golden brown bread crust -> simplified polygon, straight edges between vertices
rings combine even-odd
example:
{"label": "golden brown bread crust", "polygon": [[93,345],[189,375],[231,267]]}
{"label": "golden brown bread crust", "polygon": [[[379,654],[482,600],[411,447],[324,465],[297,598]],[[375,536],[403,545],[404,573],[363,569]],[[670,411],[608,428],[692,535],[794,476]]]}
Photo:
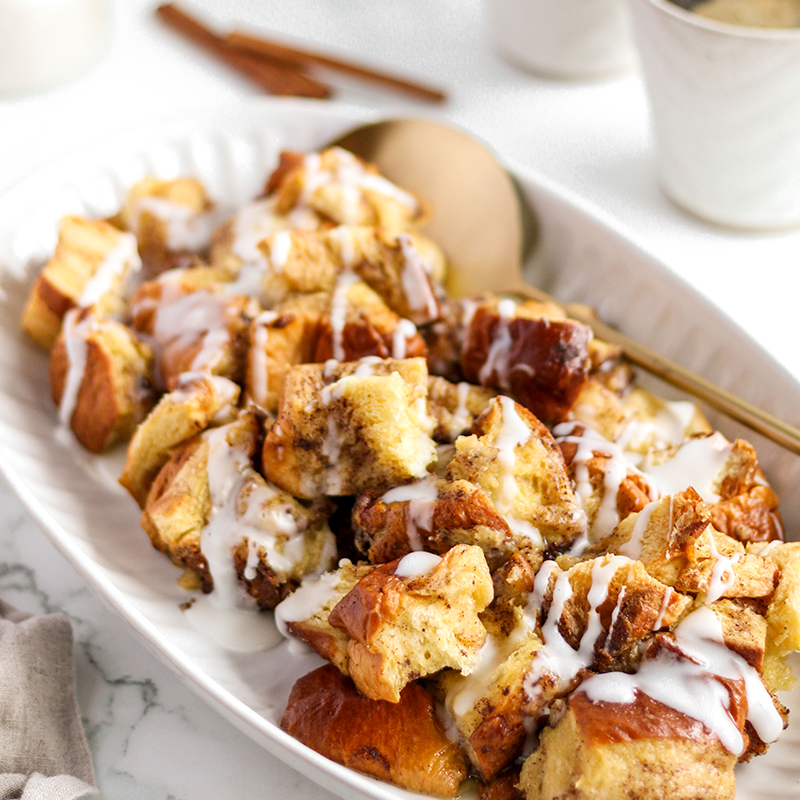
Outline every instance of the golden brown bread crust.
{"label": "golden brown bread crust", "polygon": [[[59,336],[50,354],[50,376],[53,400],[60,406],[72,369],[80,372],[70,378],[80,382],[68,424],[78,441],[91,452],[100,453],[117,443],[128,439],[153,406],[155,396],[153,388],[153,350],[125,326],[115,321],[95,317],[93,309],[69,311],[67,330]],[[85,349],[85,363],[71,363],[66,336],[78,338]]]}
{"label": "golden brown bread crust", "polygon": [[[637,692],[634,704],[593,703],[579,690],[569,698],[564,715],[554,726],[543,731],[538,749],[525,761],[521,775],[521,786],[527,800],[617,800],[623,796],[632,800],[733,800],[735,786],[734,771],[736,756],[726,751],[717,738],[705,730],[701,724]],[[739,702],[735,712],[743,729],[745,708]]]}
{"label": "golden brown bread crust", "polygon": [[[210,236],[211,226],[210,214],[214,207],[202,183],[198,179],[183,177],[171,180],[162,180],[152,177],[145,177],[133,185],[129,190],[122,209],[117,219],[123,227],[137,236],[139,252],[147,274],[152,276],[182,264],[187,258],[206,249],[205,229]],[[190,247],[182,243],[175,247],[171,241],[168,218],[171,214],[179,219],[183,228],[194,227],[190,234],[198,246]]]}
{"label": "golden brown bread crust", "polygon": [[151,485],[159,471],[169,458],[173,448],[205,429],[214,422],[221,423],[229,421],[228,417],[234,414],[240,391],[239,386],[224,378],[207,375],[190,375],[179,379],[173,392],[164,395],[138,427],[129,445],[126,462],[118,482],[130,492],[142,509]]}
{"label": "golden brown bread crust", "polygon": [[400,330],[401,318],[389,309],[375,292],[360,280],[347,289],[342,328],[334,334],[331,323],[333,298],[330,293],[322,292],[293,296],[253,320],[250,329],[250,348],[247,361],[246,392],[257,404],[272,412],[276,412],[286,373],[291,366],[306,363],[323,363],[334,356],[334,337],[340,361],[356,361],[364,357],[390,358],[396,355],[405,358],[423,357],[427,356],[424,341],[414,327],[407,322]]}
{"label": "golden brown bread crust", "polygon": [[478,616],[491,601],[492,593],[491,577],[481,549],[473,546],[457,545],[448,551],[428,573],[406,577],[394,574],[399,562],[382,565],[368,573],[334,608],[327,619],[332,626],[345,631],[351,639],[348,645],[350,674],[360,691],[372,698],[397,702],[403,687],[409,682],[448,667],[469,673],[487,633]]}
{"label": "golden brown bread crust", "polygon": [[511,317],[502,316],[499,303],[492,300],[480,304],[475,311],[468,327],[461,355],[461,366],[466,380],[506,392],[547,424],[556,423],[566,418],[588,376],[591,332],[587,326],[572,320],[554,318],[551,308],[529,301],[515,306]]}
{"label": "golden brown bread crust", "polygon": [[[213,591],[214,579],[202,549],[201,534],[212,518],[212,509],[224,516],[230,529],[225,531],[231,542],[231,557],[239,583],[262,609],[274,608],[307,574],[330,567],[333,554],[333,538],[326,521],[332,509],[325,501],[307,506],[270,486],[248,463],[259,450],[261,423],[256,414],[247,411],[236,421],[196,436],[179,446],[153,482],[142,515],[142,525],[156,548],[168,554],[173,562],[194,571],[204,592]],[[215,506],[219,499],[212,496],[208,467],[211,448],[224,445],[243,463],[232,471],[233,488],[225,506]],[[281,516],[282,530],[276,529],[272,516],[275,512]],[[278,561],[274,561],[263,542],[268,539]],[[294,551],[286,564],[288,550]]]}
{"label": "golden brown bread crust", "polygon": [[280,727],[308,746],[325,756],[348,767],[414,791],[445,797],[455,796],[461,783],[467,776],[466,762],[459,748],[447,738],[437,718],[432,697],[421,687],[412,683],[405,687],[398,703],[369,699],[360,694],[349,679],[339,673],[334,667],[326,665],[302,677],[294,684]]}
{"label": "golden brown bread crust", "polygon": [[[515,519],[534,527],[546,543],[562,548],[567,546],[585,530],[586,516],[577,503],[559,448],[549,431],[531,412],[506,398],[495,398],[484,413],[474,423],[472,436],[463,436],[456,440],[456,453],[446,471],[450,481],[466,480],[481,488],[514,529]],[[519,430],[526,426],[530,433],[528,440],[515,446],[505,457],[500,448],[505,424],[511,426],[514,414],[519,420]]]}
{"label": "golden brown bread crust", "polygon": [[[421,198],[407,192],[408,202],[402,202],[395,198],[392,192],[382,192],[367,184],[359,187],[358,196],[354,203],[352,173],[361,169],[365,175],[380,177],[377,168],[338,148],[330,148],[320,153],[318,159],[315,154],[310,154],[312,161],[308,160],[307,154],[290,151],[282,151],[278,165],[268,180],[265,188],[266,194],[276,196],[278,213],[286,215],[301,204],[309,207],[335,224],[366,225],[393,231],[405,231],[421,227],[429,218],[430,210]],[[319,170],[329,172],[331,179],[320,184],[310,194],[306,189],[308,173]],[[348,179],[343,180],[339,176],[349,171]]]}
{"label": "golden brown bread crust", "polygon": [[[91,220],[75,216],[65,216],[59,222],[58,239],[54,255],[47,263],[37,279],[23,313],[22,323],[24,331],[41,346],[50,349],[57,339],[65,313],[77,305],[82,294],[106,257],[122,242],[123,234],[113,226],[100,220]],[[107,290],[102,292],[97,302],[102,312],[109,315],[121,313],[123,306],[121,289],[129,272],[138,268],[138,257],[133,246],[122,271],[112,276]]]}
{"label": "golden brown bread crust", "polygon": [[[132,326],[138,333],[151,338],[155,352],[158,372],[165,388],[171,390],[184,372],[208,372],[240,383],[244,381],[250,322],[256,310],[252,299],[243,295],[227,295],[219,288],[214,276],[200,270],[191,269],[165,275],[162,280],[150,281],[139,287],[132,301]],[[194,275],[209,275],[202,279],[203,289],[194,285]]]}
{"label": "golden brown bread crust", "polygon": [[434,424],[426,411],[427,373],[424,359],[366,360],[332,365],[300,365],[290,369],[285,380],[276,421],[266,433],[262,455],[263,473],[274,483],[297,497],[312,499],[324,495],[351,495],[373,486],[389,486],[426,475],[428,466],[436,460],[436,446],[430,436]]}
{"label": "golden brown bread crust", "polygon": [[520,778],[521,767],[515,765],[493,779],[488,783],[480,782],[478,786],[478,792],[479,800],[524,800],[524,796],[518,785]]}

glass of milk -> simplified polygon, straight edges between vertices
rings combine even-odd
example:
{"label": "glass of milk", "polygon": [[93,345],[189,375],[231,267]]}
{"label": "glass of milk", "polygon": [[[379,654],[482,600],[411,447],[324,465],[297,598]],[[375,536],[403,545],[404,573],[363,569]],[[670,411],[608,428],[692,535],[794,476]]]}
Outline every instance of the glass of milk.
{"label": "glass of milk", "polygon": [[635,40],[639,51],[649,101],[659,183],[667,195],[681,207],[708,221],[741,229],[764,230],[800,226],[800,27],[786,27],[794,18],[800,22],[800,0],[629,0]]}
{"label": "glass of milk", "polygon": [[0,0],[0,95],[17,95],[46,89],[71,80],[86,69],[100,57],[107,46],[110,26],[110,10],[108,0]]}

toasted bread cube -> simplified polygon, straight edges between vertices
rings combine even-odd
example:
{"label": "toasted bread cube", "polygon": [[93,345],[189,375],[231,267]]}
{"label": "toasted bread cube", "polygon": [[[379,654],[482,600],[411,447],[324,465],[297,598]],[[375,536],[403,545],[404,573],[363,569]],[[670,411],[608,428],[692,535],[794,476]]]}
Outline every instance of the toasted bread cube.
{"label": "toasted bread cube", "polygon": [[412,230],[425,224],[429,217],[429,210],[419,197],[398,187],[380,175],[378,169],[345,150],[334,146],[319,153],[282,152],[278,166],[270,177],[266,187],[267,194],[276,196],[278,213],[287,214],[299,208],[308,207],[327,219],[337,224],[372,226],[392,232]]}
{"label": "toasted bread cube", "polygon": [[275,412],[286,373],[290,367],[298,364],[324,362],[334,356],[341,361],[355,361],[367,356],[403,358],[426,357],[425,343],[411,321],[403,320],[386,306],[377,294],[360,280],[347,287],[337,298],[324,292],[293,296],[251,322],[247,377],[247,393],[260,407]]}
{"label": "toasted bread cube", "polygon": [[356,565],[344,559],[335,571],[325,573],[317,578],[307,577],[298,588],[275,608],[275,617],[279,628],[284,635],[296,637],[307,644],[316,652],[335,666],[345,675],[349,675],[348,635],[344,631],[334,627],[327,620],[332,609],[375,567],[362,564]]}
{"label": "toasted bread cube", "polygon": [[786,543],[765,545],[760,543],[752,546],[748,550],[775,562],[781,571],[776,589],[768,607],[766,615],[768,630],[766,637],[766,650],[763,669],[763,676],[765,683],[771,691],[791,689],[796,684],[796,679],[785,659],[792,652],[800,650],[800,543]]}
{"label": "toasted bread cube", "polygon": [[628,461],[618,446],[604,438],[594,430],[576,422],[566,422],[555,427],[553,432],[567,465],[568,474],[575,485],[575,493],[587,515],[589,528],[587,538],[591,545],[612,532],[619,522],[633,513],[640,511],[650,502],[659,497],[659,490]]}
{"label": "toasted bread cube", "polygon": [[590,364],[589,351],[591,331],[586,325],[566,318],[559,307],[528,301],[518,304],[514,301],[489,298],[478,304],[468,325],[461,356],[461,366],[466,380],[506,392],[547,424],[556,423],[566,418],[587,379]]}
{"label": "toasted bread cube", "polygon": [[715,530],[712,525],[708,508],[694,489],[690,488],[683,492],[663,497],[622,521],[612,534],[588,549],[588,553],[610,551],[639,559],[654,578],[683,592],[705,595],[708,602],[721,597],[767,598],[773,594],[778,577],[778,569],[773,561],[745,551],[741,543]]}
{"label": "toasted bread cube", "polygon": [[276,422],[266,434],[262,456],[263,471],[270,480],[295,496],[311,499],[323,495],[350,495],[375,486],[388,486],[427,475],[427,467],[436,460],[436,445],[430,437],[434,424],[426,412],[427,371],[424,359],[387,360],[368,358],[357,362],[323,365],[303,365],[292,368],[286,377]]}
{"label": "toasted bread cube", "polygon": [[300,678],[294,685],[280,727],[308,746],[325,756],[348,767],[413,791],[444,797],[454,797],[468,773],[465,759],[459,748],[449,740],[437,717],[433,698],[418,684],[407,684],[398,703],[370,699],[360,694],[352,682],[329,664]]}
{"label": "toasted bread cube", "polygon": [[[476,546],[457,545],[440,558],[426,554],[412,554],[399,561],[380,566],[368,574],[338,603],[329,616],[330,624],[345,631],[351,639],[348,645],[350,674],[359,690],[370,698],[398,702],[403,688],[409,682],[449,667],[465,673],[471,672],[487,632],[478,617],[492,599],[491,577],[482,551]],[[417,572],[417,559],[424,555],[426,567],[430,558],[435,562],[429,571]]]}
{"label": "toasted bread cube", "polygon": [[53,400],[58,405],[61,421],[70,426],[78,441],[91,452],[100,453],[118,442],[128,439],[153,406],[155,396],[153,390],[153,354],[151,348],[120,322],[95,316],[92,308],[81,310],[75,308],[67,312],[62,332],[51,352],[50,373]]}
{"label": "toasted bread cube", "polygon": [[532,540],[566,546],[586,529],[586,516],[577,503],[561,453],[550,432],[528,411],[507,397],[496,397],[473,427],[476,435],[459,437],[455,442],[456,454],[446,470],[449,481],[466,480],[480,487],[515,532],[528,534]]}
{"label": "toasted bread cube", "polygon": [[389,235],[375,228],[352,226],[339,227],[317,231],[284,231],[265,238],[259,245],[266,268],[263,277],[263,295],[267,304],[272,307],[292,293],[307,293],[321,291],[336,293],[337,287],[357,276],[368,284],[394,312],[418,324],[426,323],[438,318],[441,312],[432,281],[438,251],[427,241],[406,233]]}
{"label": "toasted bread cube", "polygon": [[123,307],[122,290],[128,275],[141,267],[134,237],[119,230],[106,222],[65,215],[59,223],[58,240],[54,255],[47,263],[35,284],[23,314],[22,325],[27,334],[46,349],[52,348],[60,331],[63,318],[67,311],[76,306],[98,305],[101,311],[112,316],[121,312]]}
{"label": "toasted bread cube", "polygon": [[468,544],[480,546],[491,568],[496,568],[515,552],[524,552],[529,559],[535,561],[539,552],[527,536],[514,533],[480,488],[466,481],[451,482],[430,476],[385,492],[369,490],[359,495],[353,509],[356,544],[372,563],[385,563],[422,549],[441,555],[456,544]]}
{"label": "toasted bread cube", "polygon": [[173,391],[162,396],[158,403],[138,427],[129,445],[125,466],[119,480],[143,509],[151,485],[159,471],[167,461],[175,447],[215,423],[231,421],[226,417],[234,415],[241,388],[226,378],[193,373],[187,373],[179,378]]}
{"label": "toasted bread cube", "polygon": [[251,461],[258,449],[261,425],[255,414],[247,411],[237,421],[204,432],[182,444],[159,473],[150,490],[142,517],[142,524],[156,548],[168,554],[174,562],[196,571],[203,592],[217,591],[227,605],[236,605],[247,592],[261,608],[273,608],[308,574],[330,568],[335,557],[335,540],[327,524],[330,508],[325,502],[307,506],[270,485],[253,469]]}
{"label": "toasted bread cube", "polygon": [[[256,305],[252,299],[242,295],[224,293],[210,274],[192,269],[167,273],[158,280],[147,282],[140,287],[132,301],[132,323],[134,328],[152,341],[160,374],[167,389],[171,389],[184,372],[206,372],[228,378],[240,384],[244,378],[250,319],[256,315]],[[198,274],[202,276],[199,289],[193,278]]]}
{"label": "toasted bread cube", "polygon": [[539,747],[525,762],[521,775],[521,787],[527,800],[555,800],[568,797],[577,800],[618,800],[622,795],[633,800],[733,800],[735,789],[734,768],[737,756],[727,751],[716,737],[705,729],[702,724],[642,694],[638,694],[633,704],[594,703],[579,690],[568,699],[565,713],[555,725],[542,731]]}
{"label": "toasted bread cube", "polygon": [[197,179],[183,177],[171,180],[161,180],[154,177],[145,177],[134,184],[129,190],[119,217],[120,224],[137,236],[141,258],[148,274],[155,275],[178,265],[186,255],[201,253],[207,250],[216,221],[213,204],[209,198],[202,183]]}
{"label": "toasted bread cube", "polygon": [[428,412],[436,419],[437,423],[433,436],[436,441],[443,443],[454,443],[458,436],[468,434],[475,419],[485,411],[496,394],[494,390],[463,382],[454,384],[441,377],[431,375],[428,382]]}
{"label": "toasted bread cube", "polygon": [[513,611],[514,623],[512,635],[488,635],[472,674],[461,675],[454,671],[447,671],[436,677],[444,696],[445,707],[453,720],[461,742],[475,770],[483,780],[491,780],[521,755],[528,732],[525,719],[543,712],[550,698],[540,694],[535,708],[524,687],[524,680],[536,653],[543,643],[533,627],[525,622],[522,609],[516,607]]}

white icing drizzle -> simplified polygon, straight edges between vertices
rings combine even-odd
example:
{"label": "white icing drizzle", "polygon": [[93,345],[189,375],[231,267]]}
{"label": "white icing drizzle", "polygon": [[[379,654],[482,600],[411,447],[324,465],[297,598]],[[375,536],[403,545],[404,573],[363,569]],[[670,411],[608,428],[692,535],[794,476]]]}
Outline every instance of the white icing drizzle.
{"label": "white icing drizzle", "polygon": [[439,314],[438,304],[429,279],[430,267],[414,246],[410,235],[404,233],[396,235],[404,260],[401,276],[401,284],[410,309],[420,316],[421,320],[435,319]]}
{"label": "white icing drizzle", "polygon": [[202,337],[202,344],[189,369],[199,371],[211,369],[221,357],[223,349],[229,339],[226,316],[227,307],[225,297],[206,290],[201,290],[173,297],[167,288],[170,284],[164,283],[162,302],[158,304],[153,327],[153,338],[158,348],[175,347],[181,349],[190,345],[197,339]]}
{"label": "white icing drizzle", "polygon": [[406,578],[414,578],[429,574],[438,566],[442,558],[436,554],[424,551],[415,551],[401,558],[396,567],[394,573],[397,577]]}
{"label": "white icing drizzle", "polygon": [[348,293],[351,287],[359,281],[359,277],[353,272],[349,270],[345,270],[338,276],[331,303],[330,322],[332,338],[332,353],[333,359],[340,362],[345,360],[343,336],[348,305]]}
{"label": "white icing drizzle", "polygon": [[734,586],[736,579],[734,566],[742,557],[740,553],[736,553],[731,557],[727,557],[718,552],[714,535],[713,528],[709,525],[705,531],[710,543],[711,556],[715,560],[705,597],[704,603],[709,604],[719,599]]}
{"label": "white icing drizzle", "polygon": [[408,340],[412,339],[417,333],[417,329],[413,322],[407,319],[401,319],[397,324],[393,332],[392,339],[392,358],[401,360],[406,358],[407,346]]}
{"label": "white icing drizzle", "polygon": [[272,236],[270,250],[270,256],[269,260],[272,271],[278,273],[282,271],[289,257],[292,247],[292,236],[290,231],[284,230],[276,233]]}
{"label": "white icing drizzle", "polygon": [[467,430],[472,424],[472,416],[467,407],[467,402],[470,390],[470,384],[466,382],[459,382],[457,385],[457,406],[452,416],[452,426],[454,430]]}
{"label": "white icing drizzle", "polygon": [[[594,490],[590,480],[588,461],[596,455],[606,456],[602,496],[590,529],[588,538],[582,543],[584,548],[588,544],[598,540],[612,531],[621,522],[617,507],[617,498],[621,483],[629,473],[647,478],[628,458],[626,454],[619,445],[606,439],[601,434],[589,427],[577,422],[566,422],[555,426],[552,430],[558,444],[568,443],[578,445],[571,462],[573,467],[576,499],[584,511],[588,511]],[[656,500],[660,495],[653,482],[647,480],[650,500]],[[579,427],[584,427],[582,435],[575,435],[574,431]]]}
{"label": "white icing drizzle", "polygon": [[438,478],[432,475],[414,482],[393,488],[386,492],[381,498],[383,503],[388,504],[401,502],[408,503],[406,514],[407,537],[409,545],[413,551],[420,551],[424,549],[424,543],[419,531],[432,532],[433,528],[433,519],[438,497]]}
{"label": "white icing drizzle", "polygon": [[621,544],[617,549],[618,553],[626,556],[632,559],[639,559],[641,556],[642,543],[643,535],[649,524],[652,513],[658,505],[660,501],[656,500],[649,503],[642,508],[634,524],[629,540]]}
{"label": "white icing drizzle", "polygon": [[675,592],[671,586],[667,586],[662,601],[658,616],[654,622],[652,628],[653,631],[657,631],[662,627],[667,610],[668,610],[669,604]]}
{"label": "white icing drizzle", "polygon": [[487,358],[479,373],[479,380],[483,385],[487,385],[493,373],[497,374],[497,385],[506,391],[509,387],[510,363],[510,350],[512,343],[509,321],[515,317],[516,302],[511,299],[503,299],[498,304],[499,321],[493,333],[491,345],[487,354]]}
{"label": "white icing drizzle", "polygon": [[615,442],[623,449],[627,450],[647,442],[649,449],[661,449],[671,446],[680,444],[685,441],[687,431],[697,411],[696,405],[689,401],[672,401],[663,403],[656,413],[653,418],[645,420],[631,420]]}
{"label": "white icing drizzle", "polygon": [[194,252],[205,250],[209,245],[213,231],[218,222],[218,215],[215,211],[197,212],[185,205],[173,202],[164,198],[146,195],[137,202],[132,223],[132,230],[138,231],[141,212],[147,211],[166,224],[167,236],[167,248],[171,251],[187,250]]}
{"label": "white icing drizzle", "polygon": [[335,240],[339,245],[340,259],[345,270],[352,269],[356,262],[356,249],[355,242],[351,227],[344,225],[340,225],[328,231],[326,235],[331,239]]}
{"label": "white icing drizzle", "polygon": [[565,689],[581,670],[590,666],[594,657],[595,646],[603,631],[599,610],[607,598],[610,581],[621,567],[630,564],[630,560],[620,555],[595,559],[591,574],[591,585],[587,598],[590,607],[586,627],[576,650],[571,647],[561,634],[558,625],[566,604],[573,594],[568,572],[562,572],[557,576],[547,617],[542,624],[543,646],[537,651],[532,664],[523,681],[523,686],[529,698],[536,698],[541,691],[540,681],[546,675],[554,678],[557,692]]}
{"label": "white icing drizzle", "polygon": [[71,419],[76,407],[81,386],[85,372],[88,352],[87,341],[88,334],[97,329],[97,321],[93,316],[89,315],[78,323],[76,321],[81,312],[78,308],[72,308],[65,314],[62,327],[68,366],[59,406],[59,418],[62,424],[69,426]]}
{"label": "white icing drizzle", "polygon": [[719,501],[720,497],[714,490],[715,484],[733,448],[732,444],[721,434],[717,432],[708,437],[689,440],[682,445],[670,460],[654,466],[643,462],[641,469],[663,494],[673,494],[692,486],[706,502],[713,504]]}
{"label": "white icing drizzle", "polygon": [[201,550],[206,559],[214,584],[213,596],[216,605],[226,608],[253,608],[253,601],[244,591],[237,577],[232,550],[247,537],[249,550],[244,577],[250,580],[255,577],[261,550],[265,551],[269,565],[277,572],[288,573],[303,558],[305,543],[291,504],[280,501],[278,490],[265,483],[252,466],[245,449],[228,444],[227,437],[230,425],[207,431],[204,435],[208,443],[207,471],[211,511],[200,536]]}
{"label": "white icing drizzle", "polygon": [[266,311],[257,316],[253,323],[253,341],[248,353],[248,358],[250,370],[250,391],[253,402],[260,407],[265,408],[268,386],[267,348],[269,331],[268,326],[277,319],[277,313]]}
{"label": "white icing drizzle", "polygon": [[740,656],[725,646],[721,623],[713,611],[705,605],[690,614],[675,629],[675,642],[686,658],[664,649],[654,658],[645,660],[636,674],[613,672],[593,676],[581,685],[579,691],[584,692],[591,701],[627,704],[635,702],[637,692],[645,694],[660,703],[702,723],[730,753],[739,754],[744,750],[744,741],[730,713],[730,697],[727,689],[717,678],[743,681],[747,698],[747,717],[762,740],[768,743],[774,741],[782,731],[783,723],[757,671]]}
{"label": "white icing drizzle", "polygon": [[[410,194],[402,190],[382,176],[367,171],[362,163],[352,154],[340,148],[333,148],[329,152],[329,162],[327,170],[322,168],[322,159],[319,153],[309,153],[304,158],[305,177],[303,191],[300,202],[306,205],[310,203],[317,189],[330,184],[337,184],[345,195],[344,222],[355,224],[360,222],[360,203],[362,192],[366,190],[389,197],[413,210],[418,209],[418,201]],[[332,160],[330,155],[335,156]]]}
{"label": "white icing drizzle", "polygon": [[78,307],[84,308],[97,303],[105,293],[112,290],[115,278],[124,276],[127,268],[135,272],[140,270],[142,265],[138,252],[136,237],[130,233],[120,233],[118,243],[105,256],[84,288],[77,302]]}
{"label": "white icing drizzle", "polygon": [[339,577],[336,572],[327,572],[315,578],[309,577],[305,578],[299,588],[276,606],[274,611],[276,624],[282,635],[287,638],[291,636],[287,628],[287,623],[305,621],[322,611],[335,595]]}

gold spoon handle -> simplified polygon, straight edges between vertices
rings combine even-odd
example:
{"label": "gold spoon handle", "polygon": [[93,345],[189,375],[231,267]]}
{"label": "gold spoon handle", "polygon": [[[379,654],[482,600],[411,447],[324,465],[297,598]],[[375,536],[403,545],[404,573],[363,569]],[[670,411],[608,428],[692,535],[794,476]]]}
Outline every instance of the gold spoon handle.
{"label": "gold spoon handle", "polygon": [[739,422],[795,454],[800,455],[800,431],[775,417],[629,338],[599,319],[588,306],[577,304],[564,305],[541,290],[526,285],[514,291],[537,300],[555,303],[562,306],[570,317],[590,326],[597,337],[620,347],[627,358],[633,363],[675,387],[691,394],[732,419]]}

